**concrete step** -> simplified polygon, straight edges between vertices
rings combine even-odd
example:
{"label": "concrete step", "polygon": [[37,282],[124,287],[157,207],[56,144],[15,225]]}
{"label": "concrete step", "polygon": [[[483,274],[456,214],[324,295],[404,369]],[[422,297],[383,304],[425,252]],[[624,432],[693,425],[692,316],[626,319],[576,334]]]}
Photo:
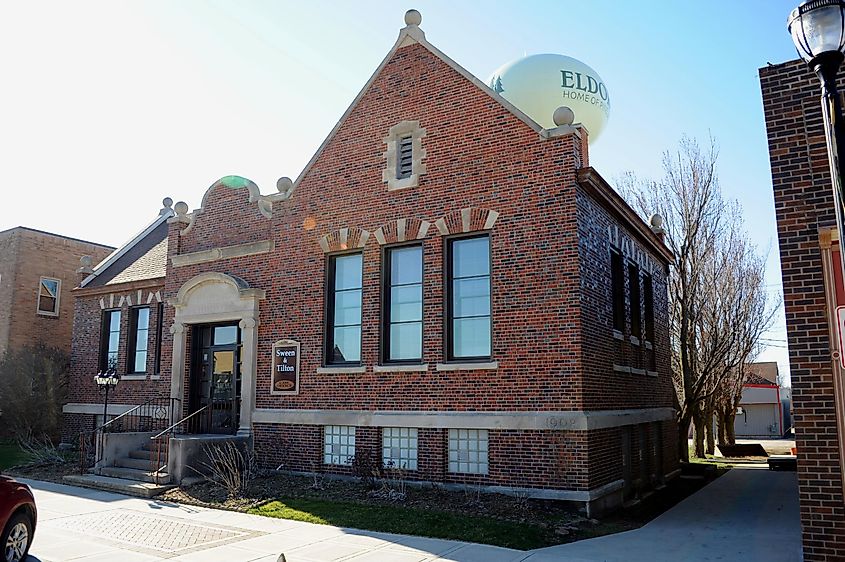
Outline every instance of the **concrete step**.
{"label": "concrete step", "polygon": [[170,475],[164,472],[160,473],[157,480],[154,472],[147,470],[140,470],[131,468],[113,467],[103,467],[99,469],[100,475],[141,482],[165,484],[170,483]]}
{"label": "concrete step", "polygon": [[[128,453],[129,458],[144,460],[155,460],[156,456],[156,452],[147,450],[140,449],[138,450],[133,450]],[[162,453],[161,458],[166,458],[166,454],[163,450]]]}
{"label": "concrete step", "polygon": [[[155,459],[141,459],[126,457],[122,457],[114,459],[114,466],[118,467],[135,469],[145,471],[154,471],[156,467]],[[162,466],[166,466],[163,462]]]}
{"label": "concrete step", "polygon": [[88,475],[72,475],[64,476],[63,479],[66,483],[74,485],[110,491],[135,496],[147,498],[151,498],[177,486],[169,484],[164,484],[158,485],[150,483],[111,477],[95,475],[90,474]]}

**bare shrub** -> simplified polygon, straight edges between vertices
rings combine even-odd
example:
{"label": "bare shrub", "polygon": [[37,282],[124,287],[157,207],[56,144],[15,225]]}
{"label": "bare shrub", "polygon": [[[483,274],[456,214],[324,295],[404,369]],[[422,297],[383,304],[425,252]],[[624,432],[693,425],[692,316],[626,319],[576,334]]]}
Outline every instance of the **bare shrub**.
{"label": "bare shrub", "polygon": [[369,449],[359,449],[350,460],[353,474],[360,479],[361,483],[369,488],[374,488],[377,484],[382,476],[382,468],[379,462],[377,462]]}
{"label": "bare shrub", "polygon": [[69,461],[53,443],[47,435],[40,439],[34,437],[22,438],[18,441],[20,448],[28,455],[30,459],[26,464],[28,466],[43,466],[63,464]]}
{"label": "bare shrub", "polygon": [[242,451],[234,442],[228,441],[221,445],[217,444],[207,445],[203,449],[209,461],[200,463],[207,471],[195,471],[203,475],[206,480],[215,483],[226,490],[229,499],[235,499],[242,498],[256,472],[256,460],[253,452],[248,446]]}

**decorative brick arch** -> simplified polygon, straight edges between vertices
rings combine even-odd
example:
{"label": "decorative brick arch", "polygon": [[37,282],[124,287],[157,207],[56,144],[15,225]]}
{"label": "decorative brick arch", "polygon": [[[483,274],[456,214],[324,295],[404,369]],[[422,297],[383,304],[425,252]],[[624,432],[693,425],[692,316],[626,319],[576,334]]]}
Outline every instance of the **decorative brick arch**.
{"label": "decorative brick arch", "polygon": [[324,235],[320,237],[319,242],[321,248],[325,253],[365,247],[371,233],[359,227],[345,227],[335,231]]}
{"label": "decorative brick arch", "polygon": [[191,278],[179,290],[176,296],[168,301],[175,309],[174,322],[170,329],[173,339],[171,397],[182,400],[184,394],[185,366],[187,357],[186,328],[197,324],[237,321],[241,331],[242,348],[241,365],[242,394],[238,435],[251,435],[252,414],[255,408],[255,395],[257,360],[257,336],[256,331],[259,315],[259,301],[265,298],[265,290],[251,288],[243,279],[218,272],[206,272]]}
{"label": "decorative brick arch", "polygon": [[377,241],[381,245],[414,240],[419,240],[425,238],[431,225],[428,221],[416,218],[401,218],[386,224],[375,230],[373,234]]}
{"label": "decorative brick arch", "polygon": [[458,211],[454,211],[435,221],[435,225],[440,233],[444,235],[465,233],[492,229],[499,216],[498,212],[493,210],[474,208],[466,208]]}

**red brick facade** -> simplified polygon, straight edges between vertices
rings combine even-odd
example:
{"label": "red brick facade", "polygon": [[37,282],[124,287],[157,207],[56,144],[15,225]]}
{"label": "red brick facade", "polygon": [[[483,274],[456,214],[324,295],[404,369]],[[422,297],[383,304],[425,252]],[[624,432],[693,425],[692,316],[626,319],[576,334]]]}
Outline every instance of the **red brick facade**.
{"label": "red brick facade", "polygon": [[[760,68],[761,84],[768,136],[777,219],[790,359],[794,421],[798,454],[798,473],[804,553],[805,560],[845,560],[845,500],[843,496],[842,461],[837,416],[843,417],[843,404],[834,400],[834,374],[841,379],[843,373],[832,359],[829,321],[831,310],[825,288],[824,247],[830,248],[830,235],[823,232],[835,226],[835,220],[825,139],[820,106],[818,81],[801,60]],[[840,76],[840,87],[845,86],[845,80]]]}
{"label": "red brick facade", "polygon": [[[418,40],[396,49],[299,179],[289,200],[262,200],[250,187],[234,188],[218,183],[207,192],[200,211],[169,219],[167,273],[163,280],[164,326],[161,378],[121,383],[115,395],[119,403],[136,404],[153,394],[185,393],[192,375],[188,355],[191,322],[184,322],[190,290],[201,276],[226,274],[243,298],[257,294],[258,318],[243,316],[244,348],[254,327],[256,366],[250,377],[255,401],[247,424],[261,465],[271,468],[349,473],[350,467],[323,464],[324,425],[354,425],[356,454],[366,450],[380,463],[383,429],[403,420],[418,431],[418,467],[410,479],[532,489],[541,495],[592,502],[621,491],[623,475],[622,432],[630,433],[629,469],[643,489],[678,469],[677,429],[672,412],[666,292],[667,251],[658,238],[590,167],[583,130],[542,134]],[[456,233],[488,232],[491,255],[492,361],[478,366],[448,362],[445,351],[445,245]],[[423,355],[421,364],[405,371],[382,369],[380,356],[383,248],[404,239],[423,245]],[[326,270],[328,256],[352,251],[363,254],[361,363],[353,369],[326,369],[324,353]],[[611,319],[610,253],[613,246],[651,275],[654,287],[655,339],[652,350],[627,331],[614,337]],[[382,178],[387,131],[401,121],[417,121],[424,130],[425,170],[417,186],[389,191]],[[81,290],[74,343],[75,374],[87,377],[93,365],[91,352],[98,344],[102,294],[134,294],[134,286]],[[449,429],[480,428],[489,434],[489,470],[486,475],[449,472]],[[296,395],[270,394],[271,346],[284,338],[301,343],[299,391]],[[86,386],[80,386],[75,400],[85,404],[97,395]],[[215,300],[195,318],[221,317]],[[185,371],[185,384],[170,379],[172,373]],[[243,372],[252,369],[245,349]],[[184,365],[172,365],[173,356],[184,358]],[[242,252],[242,256],[225,258],[226,252]]]}
{"label": "red brick facade", "polygon": [[[91,256],[94,263],[98,263],[114,249],[106,246],[22,227],[0,232],[0,356],[7,350],[38,342],[70,352],[74,308],[72,290],[80,280],[77,271],[82,256]],[[38,313],[39,284],[41,277],[60,280],[58,309],[56,314]]]}

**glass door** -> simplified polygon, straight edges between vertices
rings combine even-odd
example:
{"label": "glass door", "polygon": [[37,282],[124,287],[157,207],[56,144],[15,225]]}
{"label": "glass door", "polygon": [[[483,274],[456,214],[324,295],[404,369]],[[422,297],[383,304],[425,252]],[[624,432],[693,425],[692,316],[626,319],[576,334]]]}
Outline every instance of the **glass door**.
{"label": "glass door", "polygon": [[237,431],[239,423],[240,395],[240,362],[241,340],[240,331],[237,325],[209,325],[207,326],[195,326],[192,333],[194,344],[194,360],[192,364],[189,404],[191,414],[202,409],[203,412],[194,417],[188,425],[190,433],[212,433],[233,434]]}

